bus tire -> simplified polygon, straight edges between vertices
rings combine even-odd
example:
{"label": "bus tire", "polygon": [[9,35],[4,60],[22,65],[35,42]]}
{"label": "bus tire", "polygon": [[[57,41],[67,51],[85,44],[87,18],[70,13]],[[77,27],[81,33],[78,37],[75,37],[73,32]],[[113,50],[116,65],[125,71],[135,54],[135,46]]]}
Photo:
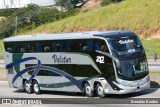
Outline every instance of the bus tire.
{"label": "bus tire", "polygon": [[99,98],[105,98],[105,95],[103,86],[99,83],[98,83],[96,87],[96,92]]}
{"label": "bus tire", "polygon": [[35,94],[41,94],[41,89],[40,91],[39,83],[36,81],[34,81],[33,84],[33,90]]}
{"label": "bus tire", "polygon": [[25,92],[29,94],[33,93],[33,91],[32,84],[31,84],[26,80],[23,85]]}
{"label": "bus tire", "polygon": [[84,87],[84,92],[87,97],[94,97],[94,92],[91,87],[89,83],[86,83]]}

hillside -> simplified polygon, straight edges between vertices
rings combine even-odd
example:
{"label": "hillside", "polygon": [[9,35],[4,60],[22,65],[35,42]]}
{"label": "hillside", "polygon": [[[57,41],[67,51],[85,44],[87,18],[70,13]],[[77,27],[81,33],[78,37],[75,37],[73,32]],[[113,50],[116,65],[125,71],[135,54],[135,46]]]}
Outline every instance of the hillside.
{"label": "hillside", "polygon": [[61,20],[56,22],[43,25],[33,30],[26,32],[20,33],[23,34],[44,33],[63,32],[76,32],[83,31],[102,30],[112,30],[123,29],[127,29],[135,31],[140,35],[144,37],[159,37],[160,29],[160,1],[158,0],[125,0],[123,1],[115,4],[111,4],[105,7],[101,7],[97,9],[96,8],[90,11],[85,12],[81,12],[77,15]]}
{"label": "hillside", "polygon": [[[157,52],[159,59],[160,57],[160,50],[159,52],[160,46],[160,39],[158,39],[157,38],[160,38],[160,1],[158,0],[126,0],[122,2],[115,4],[111,4],[105,7],[100,7],[98,2],[96,2],[100,0],[90,0],[90,3],[88,3],[81,8],[85,10],[83,11],[82,11],[78,14],[62,20],[51,23],[45,24],[38,27],[29,31],[25,32],[20,31],[19,35],[24,34],[48,33],[63,32],[78,32],[82,31],[101,30],[108,30],[127,29],[132,30],[136,32],[143,38],[144,38],[148,37],[147,39],[142,39],[142,42],[145,48],[147,48]],[[3,50],[2,40],[0,40],[0,53],[4,51]],[[147,56],[149,57],[153,56],[147,52]],[[149,37],[156,38],[157,39],[154,39],[150,39]],[[93,5],[90,5],[91,1],[92,1]],[[0,58],[2,58],[1,55]]]}
{"label": "hillside", "polygon": [[82,6],[81,11],[83,11],[92,10],[92,9],[101,7],[101,4],[102,0],[88,0],[88,2],[87,2]]}

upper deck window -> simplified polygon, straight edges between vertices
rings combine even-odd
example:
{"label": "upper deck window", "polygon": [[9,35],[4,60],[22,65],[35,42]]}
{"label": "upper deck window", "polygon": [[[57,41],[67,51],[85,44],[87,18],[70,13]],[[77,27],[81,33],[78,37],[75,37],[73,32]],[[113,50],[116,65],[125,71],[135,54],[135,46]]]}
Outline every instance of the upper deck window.
{"label": "upper deck window", "polygon": [[105,41],[103,40],[95,40],[95,50],[106,52],[109,52],[109,50]]}
{"label": "upper deck window", "polygon": [[24,41],[10,42],[6,42],[4,43],[5,47],[5,49],[7,52],[14,53],[32,53],[49,52],[85,52],[83,53],[88,52],[93,52],[94,47],[94,43],[93,40],[89,39],[76,39],[74,40],[52,40],[36,41]]}
{"label": "upper deck window", "polygon": [[4,43],[5,47],[5,49],[6,51],[11,53],[14,52],[14,43],[12,42],[6,42],[8,43]]}
{"label": "upper deck window", "polygon": [[26,41],[8,42],[4,43],[6,51],[12,53],[30,53],[53,52],[73,52],[88,53],[96,52],[94,51],[97,50],[108,52],[108,48],[104,40],[96,39],[73,39],[69,40],[53,40],[35,41]]}

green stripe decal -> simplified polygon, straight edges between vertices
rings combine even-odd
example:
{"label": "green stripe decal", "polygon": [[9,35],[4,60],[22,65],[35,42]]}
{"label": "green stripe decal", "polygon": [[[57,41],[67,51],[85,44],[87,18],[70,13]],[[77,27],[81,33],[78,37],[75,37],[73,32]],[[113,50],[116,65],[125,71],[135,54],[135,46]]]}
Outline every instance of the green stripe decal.
{"label": "green stripe decal", "polygon": [[[16,54],[12,54],[12,62],[14,62],[18,60],[22,59],[23,55],[23,53],[20,53]],[[20,64],[18,64],[14,66],[14,68],[17,73],[20,72]]]}
{"label": "green stripe decal", "polygon": [[[48,84],[40,84],[39,83],[40,87],[45,88],[57,88],[68,87],[73,85],[75,85],[70,82],[62,82],[64,83],[60,83]],[[97,77],[100,75],[95,75],[97,76],[89,77],[83,79],[77,80],[80,81],[82,84],[83,81],[87,81]]]}
{"label": "green stripe decal", "polygon": [[72,85],[74,85],[70,82],[63,82],[65,83],[61,83],[49,84],[40,84],[40,87],[47,88],[55,88],[68,87]]}

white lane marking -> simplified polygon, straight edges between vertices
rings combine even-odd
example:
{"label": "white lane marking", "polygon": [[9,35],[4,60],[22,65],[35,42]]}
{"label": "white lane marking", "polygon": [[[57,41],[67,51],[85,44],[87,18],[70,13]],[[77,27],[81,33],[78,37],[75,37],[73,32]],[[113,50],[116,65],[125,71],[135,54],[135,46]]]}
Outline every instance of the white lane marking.
{"label": "white lane marking", "polygon": [[35,105],[37,106],[32,106],[35,107],[49,107],[47,106],[43,106]]}
{"label": "white lane marking", "polygon": [[156,66],[154,67],[148,67],[151,68],[160,68],[160,67]]}

